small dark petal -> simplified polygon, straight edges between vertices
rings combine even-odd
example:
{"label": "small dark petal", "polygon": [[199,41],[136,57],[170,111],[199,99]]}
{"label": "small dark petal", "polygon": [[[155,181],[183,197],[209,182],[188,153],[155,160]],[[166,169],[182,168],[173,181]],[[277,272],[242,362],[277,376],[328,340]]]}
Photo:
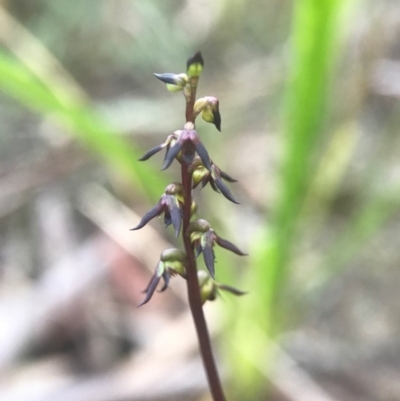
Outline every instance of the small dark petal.
{"label": "small dark petal", "polygon": [[169,151],[171,147],[172,146],[168,145],[164,156],[163,163],[164,165],[166,162],[167,156]]}
{"label": "small dark petal", "polygon": [[165,170],[166,169],[170,166],[174,159],[178,154],[181,151],[183,144],[182,142],[177,141],[167,152],[165,157],[163,166],[161,170]]}
{"label": "small dark petal", "polygon": [[166,210],[164,214],[164,221],[165,227],[171,226],[172,222],[171,216],[168,210]]}
{"label": "small dark petal", "polygon": [[221,192],[227,199],[236,204],[240,204],[234,197],[228,188],[222,181],[220,178],[218,178],[214,180],[215,184]]}
{"label": "small dark petal", "polygon": [[214,124],[218,130],[219,131],[221,131],[221,116],[219,110],[216,110],[213,112],[214,120],[213,122]]}
{"label": "small dark petal", "polygon": [[182,220],[182,215],[181,210],[178,206],[174,205],[173,206],[170,210],[169,209],[171,215],[172,225],[174,225],[176,238],[178,238],[181,230]]}
{"label": "small dark petal", "polygon": [[209,175],[207,176],[201,180],[202,185],[201,188],[202,190],[210,181],[210,185],[212,185],[212,182],[211,175]]}
{"label": "small dark petal", "polygon": [[196,244],[194,249],[195,251],[195,255],[196,259],[202,252],[202,249],[200,244],[198,244],[200,243]]}
{"label": "small dark petal", "polygon": [[155,274],[154,274],[146,290],[146,295],[144,299],[138,306],[139,307],[145,304],[150,301],[155,290],[161,278],[159,275]]}
{"label": "small dark petal", "polygon": [[195,155],[195,148],[192,142],[186,142],[183,146],[182,153],[182,157],[185,163],[189,165],[190,164],[193,162]]}
{"label": "small dark petal", "polygon": [[221,247],[231,251],[232,252],[240,256],[246,256],[247,254],[242,252],[242,251],[233,244],[230,242],[218,236],[216,236],[215,242]]}
{"label": "small dark petal", "polygon": [[166,84],[173,84],[173,85],[177,84],[177,74],[170,73],[166,73],[162,74],[153,73],[154,76]]}
{"label": "small dark petal", "polygon": [[196,141],[195,143],[194,141],[194,145],[197,153],[201,159],[204,166],[210,171],[211,171],[211,163],[209,155],[205,147],[200,141]]}
{"label": "small dark petal", "polygon": [[161,204],[159,202],[157,205],[144,215],[139,224],[135,227],[129,230],[137,230],[143,227],[151,220],[160,214],[161,214],[163,208]]}
{"label": "small dark petal", "polygon": [[139,161],[143,161],[147,160],[152,156],[157,153],[161,150],[163,149],[164,145],[165,144],[161,144],[155,147],[150,150],[139,159],[137,160]]}
{"label": "small dark petal", "polygon": [[175,229],[175,233],[176,237],[178,237],[181,230],[182,220],[182,212],[179,203],[176,199],[174,195],[167,195],[167,209],[169,209],[165,211],[165,215],[164,219],[165,223],[168,215],[168,226],[172,221],[172,225],[173,225]]}
{"label": "small dark petal", "polygon": [[202,248],[202,249],[204,261],[208,270],[209,270],[211,276],[214,280],[215,270],[214,263],[214,259],[215,259],[213,250],[211,245],[207,244]]}
{"label": "small dark petal", "polygon": [[220,173],[221,177],[227,181],[232,183],[237,182],[238,182],[237,180],[231,177],[226,173],[222,171],[220,171]]}
{"label": "small dark petal", "polygon": [[195,189],[200,183],[202,184],[201,189],[205,187],[203,186],[205,186],[207,182],[204,182],[207,180],[202,179],[196,183],[195,183],[193,179],[192,189]]}
{"label": "small dark petal", "polygon": [[199,63],[200,64],[204,67],[204,60],[200,51],[197,52],[187,60],[187,68],[189,68],[189,66],[195,63]]}
{"label": "small dark petal", "polygon": [[226,285],[219,284],[218,287],[219,288],[223,290],[227,291],[235,295],[239,296],[247,294],[247,292],[239,290],[233,287]]}
{"label": "small dark petal", "polygon": [[162,292],[165,291],[168,287],[170,279],[170,274],[166,271],[164,271],[162,275],[162,276],[164,280],[164,284],[160,291],[158,292]]}
{"label": "small dark petal", "polygon": [[220,192],[216,186],[214,180],[210,179],[212,180],[209,181],[211,186],[214,191],[218,193]]}

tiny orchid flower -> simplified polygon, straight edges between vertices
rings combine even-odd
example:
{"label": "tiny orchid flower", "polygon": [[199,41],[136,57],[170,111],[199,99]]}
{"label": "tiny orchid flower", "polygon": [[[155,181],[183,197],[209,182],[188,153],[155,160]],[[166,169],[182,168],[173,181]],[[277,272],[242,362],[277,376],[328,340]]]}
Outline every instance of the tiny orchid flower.
{"label": "tiny orchid flower", "polygon": [[202,304],[204,304],[207,300],[212,301],[216,299],[220,290],[226,291],[231,293],[237,296],[245,295],[246,292],[237,289],[233,287],[227,285],[221,284],[213,280],[207,272],[203,270],[199,270],[197,274],[198,278],[200,291]]}
{"label": "tiny orchid flower", "polygon": [[186,279],[186,254],[183,252],[175,248],[170,248],[162,252],[159,263],[157,265],[156,270],[154,274],[151,279],[149,284],[145,290],[146,295],[144,299],[138,306],[139,307],[149,302],[162,277],[164,281],[164,285],[159,292],[165,291],[168,287],[170,278],[178,274]]}
{"label": "tiny orchid flower", "polygon": [[143,227],[151,220],[157,216],[159,216],[164,212],[164,222],[167,228],[171,224],[174,226],[176,237],[178,237],[180,232],[182,221],[182,206],[184,202],[183,187],[181,183],[175,182],[167,186],[164,193],[155,207],[145,214],[137,226],[130,230],[137,230]]}
{"label": "tiny orchid flower", "polygon": [[195,117],[201,113],[203,120],[210,123],[213,123],[218,130],[221,131],[221,117],[219,109],[219,102],[217,98],[212,96],[209,96],[198,99],[195,103],[194,106],[194,113]]}
{"label": "tiny orchid flower", "polygon": [[247,255],[244,253],[232,243],[218,236],[207,221],[202,219],[200,219],[190,223],[188,228],[190,235],[190,239],[195,249],[196,257],[202,253],[207,268],[212,278],[214,278],[215,272],[215,257],[213,248],[215,244],[236,254],[242,256]]}
{"label": "tiny orchid flower", "polygon": [[143,161],[147,160],[155,154],[162,150],[163,148],[167,148],[166,153],[167,154],[169,150],[175,143],[178,138],[181,131],[179,130],[177,131],[176,131],[172,134],[168,136],[166,140],[161,144],[151,149],[142,156],[139,160],[139,161]]}
{"label": "tiny orchid flower", "polygon": [[188,76],[185,74],[180,74],[168,73],[158,74],[154,73],[153,75],[161,81],[165,83],[168,90],[172,92],[178,92],[183,90],[187,84],[188,82]]}
{"label": "tiny orchid flower", "polygon": [[181,130],[177,139],[173,145],[168,150],[165,157],[164,163],[162,170],[166,169],[170,166],[174,159],[181,151],[181,156],[185,163],[189,164],[193,162],[196,152],[202,161],[204,166],[211,171],[211,163],[210,158],[206,149],[201,142],[197,133],[194,129],[194,124],[190,122],[187,122],[183,130]]}
{"label": "tiny orchid flower", "polygon": [[193,162],[189,167],[190,171],[192,172],[193,182],[193,188],[195,188],[201,183],[203,188],[209,183],[213,190],[217,192],[221,192],[227,199],[234,203],[239,204],[239,203],[234,197],[228,188],[224,183],[222,179],[232,183],[237,181],[221,170],[211,161],[211,169],[209,170],[204,167],[201,161],[201,159],[196,157]]}

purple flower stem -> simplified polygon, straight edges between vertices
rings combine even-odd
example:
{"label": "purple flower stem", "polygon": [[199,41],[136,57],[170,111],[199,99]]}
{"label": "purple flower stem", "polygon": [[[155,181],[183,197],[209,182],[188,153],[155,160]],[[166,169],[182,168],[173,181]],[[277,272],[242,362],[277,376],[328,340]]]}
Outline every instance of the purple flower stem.
{"label": "purple flower stem", "polygon": [[[182,160],[181,169],[182,183],[184,188],[183,225],[182,235],[187,259],[187,279],[188,299],[196,330],[200,347],[200,351],[211,393],[214,401],[226,401],[223,391],[213,355],[209,333],[203,311],[198,279],[196,261],[188,230],[191,216],[192,193],[192,174],[189,172],[188,165]],[[186,121],[194,123],[193,108],[195,101],[198,78],[191,78],[191,95],[186,104]]]}

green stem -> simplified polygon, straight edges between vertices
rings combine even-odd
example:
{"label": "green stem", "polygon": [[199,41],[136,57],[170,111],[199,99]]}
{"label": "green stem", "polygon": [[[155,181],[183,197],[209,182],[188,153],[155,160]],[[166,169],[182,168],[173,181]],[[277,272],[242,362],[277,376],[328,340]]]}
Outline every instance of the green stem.
{"label": "green stem", "polygon": [[191,122],[194,124],[195,120],[194,113],[194,109],[193,111],[195,101],[196,99],[196,94],[198,82],[198,77],[192,77],[189,82],[190,88],[190,96],[186,97],[186,112],[185,114],[186,118],[186,122]]}

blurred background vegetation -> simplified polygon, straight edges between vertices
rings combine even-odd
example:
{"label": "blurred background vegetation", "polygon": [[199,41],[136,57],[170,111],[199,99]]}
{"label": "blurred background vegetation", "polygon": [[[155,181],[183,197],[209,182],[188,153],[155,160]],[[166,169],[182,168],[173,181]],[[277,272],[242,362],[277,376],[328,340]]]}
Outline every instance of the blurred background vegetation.
{"label": "blurred background vegetation", "polygon": [[0,5],[0,237],[0,400],[31,401],[210,400],[186,301],[185,284],[176,278],[167,293],[155,294],[151,302],[138,310],[136,306],[164,247],[180,245],[158,220],[138,232],[129,232],[171,181],[180,179],[177,165],[162,173],[159,155],[144,164],[136,161],[144,151],[158,144],[184,123],[184,97],[170,93],[152,76],[153,72],[184,72],[186,58],[201,49],[206,66],[200,81],[199,96],[212,95],[219,98],[222,117],[222,132],[200,120],[197,127],[215,163],[240,182],[229,186],[242,205],[235,205],[208,189],[195,191],[200,217],[208,219],[219,234],[251,255],[242,259],[217,249],[217,280],[250,292],[243,298],[224,297],[205,306],[215,348],[229,400],[358,401],[400,400],[400,299],[397,294],[400,283],[400,158],[399,122],[400,72],[400,6],[397,1],[305,0],[297,2],[282,0],[112,0],[1,0]]}

